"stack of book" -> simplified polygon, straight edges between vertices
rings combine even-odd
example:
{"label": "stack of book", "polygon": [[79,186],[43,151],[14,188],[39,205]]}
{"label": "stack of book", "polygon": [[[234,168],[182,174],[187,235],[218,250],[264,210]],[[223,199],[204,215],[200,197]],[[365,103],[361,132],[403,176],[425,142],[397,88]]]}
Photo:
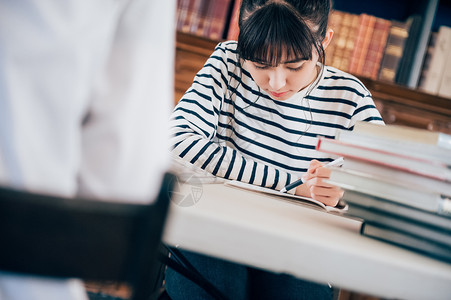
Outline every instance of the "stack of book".
{"label": "stack of book", "polygon": [[348,215],[363,219],[361,234],[389,242],[451,263],[451,135],[395,125],[385,126],[362,122],[355,125],[354,131],[341,131],[335,139],[320,138],[317,147],[319,151],[344,157],[344,164],[342,168],[332,168],[329,182],[345,189],[344,199],[349,206]]}

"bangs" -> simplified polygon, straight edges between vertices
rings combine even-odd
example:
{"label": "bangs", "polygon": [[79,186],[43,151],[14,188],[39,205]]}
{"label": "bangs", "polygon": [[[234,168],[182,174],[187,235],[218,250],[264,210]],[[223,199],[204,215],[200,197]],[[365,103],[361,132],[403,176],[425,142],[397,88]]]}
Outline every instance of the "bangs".
{"label": "bangs", "polygon": [[302,19],[297,12],[291,9],[287,5],[276,3],[272,3],[257,10],[253,13],[244,21],[240,25],[240,30],[237,49],[241,58],[252,61],[261,63],[272,66],[276,66],[283,62],[282,59],[290,61],[305,60],[312,60],[312,48],[316,46],[316,41],[309,27]]}

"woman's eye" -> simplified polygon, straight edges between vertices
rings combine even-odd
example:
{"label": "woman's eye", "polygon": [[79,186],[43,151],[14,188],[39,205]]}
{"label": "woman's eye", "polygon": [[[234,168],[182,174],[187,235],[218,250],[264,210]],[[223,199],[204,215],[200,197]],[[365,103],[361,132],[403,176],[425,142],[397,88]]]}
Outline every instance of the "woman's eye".
{"label": "woman's eye", "polygon": [[265,70],[263,69],[268,69],[269,67],[265,65],[254,65],[256,69]]}
{"label": "woman's eye", "polygon": [[297,67],[286,67],[291,71],[298,71],[302,69],[304,65],[303,63],[302,65],[301,65]]}

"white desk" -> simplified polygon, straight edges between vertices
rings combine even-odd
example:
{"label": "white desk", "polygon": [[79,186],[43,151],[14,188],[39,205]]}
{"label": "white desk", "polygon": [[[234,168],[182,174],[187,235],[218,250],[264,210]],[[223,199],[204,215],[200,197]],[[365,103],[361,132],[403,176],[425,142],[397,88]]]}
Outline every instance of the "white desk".
{"label": "white desk", "polygon": [[205,184],[199,187],[183,185],[178,195],[189,195],[193,192],[202,193],[197,203],[189,208],[172,204],[163,239],[167,244],[204,254],[277,272],[282,272],[313,281],[328,282],[335,286],[381,297],[407,299],[451,299],[451,265],[375,240],[359,235],[360,222],[287,202],[270,196],[219,184]]}

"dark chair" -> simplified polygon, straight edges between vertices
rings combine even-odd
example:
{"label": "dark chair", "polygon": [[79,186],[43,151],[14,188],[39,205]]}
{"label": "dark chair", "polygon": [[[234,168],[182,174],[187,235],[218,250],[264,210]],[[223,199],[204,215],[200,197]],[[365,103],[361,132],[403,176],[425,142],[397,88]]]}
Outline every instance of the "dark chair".
{"label": "dark chair", "polygon": [[0,236],[2,240],[0,248],[0,270],[61,278],[68,277],[92,281],[111,281],[128,283],[132,289],[132,300],[149,299],[153,291],[156,278],[160,273],[154,269],[159,267],[157,261],[157,254],[167,213],[175,176],[166,173],[158,197],[154,203],[146,205],[64,198],[40,194],[29,193],[0,187]]}

